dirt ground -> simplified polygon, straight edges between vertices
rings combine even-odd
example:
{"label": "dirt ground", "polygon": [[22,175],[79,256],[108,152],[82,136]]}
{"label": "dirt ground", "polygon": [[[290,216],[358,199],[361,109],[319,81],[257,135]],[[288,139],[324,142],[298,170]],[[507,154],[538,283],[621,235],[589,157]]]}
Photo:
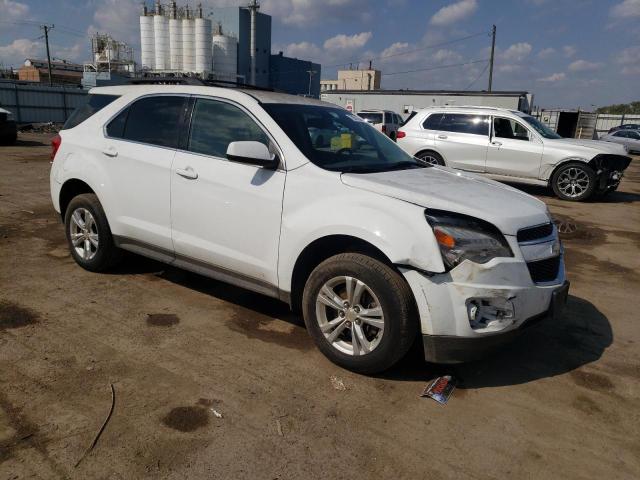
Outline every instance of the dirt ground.
{"label": "dirt ground", "polygon": [[[618,192],[604,200],[578,204],[558,201],[541,189],[526,189],[546,201],[562,225],[571,295],[562,320],[543,323],[491,359],[453,368],[424,364],[417,351],[382,377],[363,377],[335,367],[315,349],[300,320],[276,301],[131,255],[113,274],[92,274],[76,266],[67,252],[62,226],[49,199],[49,135],[24,134],[17,146],[0,149],[0,479],[35,478],[249,478],[253,479],[320,478],[640,478],[640,328],[634,303],[640,292],[640,158],[636,156]],[[455,375],[461,382],[446,407],[418,396],[429,380],[445,372]],[[76,468],[109,413],[113,383],[116,407],[99,441]]]}

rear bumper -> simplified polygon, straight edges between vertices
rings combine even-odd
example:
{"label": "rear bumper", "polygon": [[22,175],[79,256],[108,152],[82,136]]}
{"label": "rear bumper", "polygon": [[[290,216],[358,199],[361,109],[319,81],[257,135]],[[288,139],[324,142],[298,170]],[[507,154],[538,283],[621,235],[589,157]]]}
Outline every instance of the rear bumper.
{"label": "rear bumper", "polygon": [[447,335],[423,335],[423,343],[426,361],[436,363],[463,363],[484,358],[512,341],[530,327],[548,318],[557,320],[566,302],[569,289],[569,282],[565,281],[562,285],[553,291],[551,302],[548,310],[525,320],[517,328],[502,332],[485,334],[481,336],[466,337]]}

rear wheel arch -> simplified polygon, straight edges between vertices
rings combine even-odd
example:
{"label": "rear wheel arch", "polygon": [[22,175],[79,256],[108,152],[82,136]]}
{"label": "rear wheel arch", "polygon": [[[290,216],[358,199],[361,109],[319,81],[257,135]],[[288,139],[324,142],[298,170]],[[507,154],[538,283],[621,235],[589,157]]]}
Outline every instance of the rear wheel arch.
{"label": "rear wheel arch", "polygon": [[376,246],[360,238],[348,235],[329,235],[315,240],[305,247],[299,255],[294,265],[291,281],[291,296],[290,301],[293,312],[301,312],[302,302],[302,297],[306,282],[312,272],[320,263],[333,256],[344,253],[358,253],[367,255],[380,261],[395,269],[392,261]]}
{"label": "rear wheel arch", "polygon": [[62,218],[65,219],[66,210],[72,199],[79,195],[88,193],[96,195],[95,191],[85,182],[79,179],[74,178],[66,181],[61,188],[59,196],[60,213]]}

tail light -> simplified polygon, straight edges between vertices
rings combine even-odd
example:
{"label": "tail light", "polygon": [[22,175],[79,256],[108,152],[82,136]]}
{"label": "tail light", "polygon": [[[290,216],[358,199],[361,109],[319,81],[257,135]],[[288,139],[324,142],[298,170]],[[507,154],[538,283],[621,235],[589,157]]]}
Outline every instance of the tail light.
{"label": "tail light", "polygon": [[387,129],[386,125],[383,124],[381,129],[382,133],[387,133]]}
{"label": "tail light", "polygon": [[57,134],[56,136],[52,138],[51,143],[52,150],[51,151],[50,157],[50,161],[53,162],[56,154],[61,144],[61,136]]}
{"label": "tail light", "polygon": [[406,133],[404,131],[398,130],[396,136],[397,139],[405,138],[406,137]]}

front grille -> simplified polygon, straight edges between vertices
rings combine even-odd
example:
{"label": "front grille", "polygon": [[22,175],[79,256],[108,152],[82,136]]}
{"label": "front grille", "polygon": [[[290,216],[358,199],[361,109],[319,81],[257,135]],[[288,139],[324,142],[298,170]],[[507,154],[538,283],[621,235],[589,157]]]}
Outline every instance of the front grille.
{"label": "front grille", "polygon": [[558,276],[560,265],[560,256],[528,263],[527,264],[531,277],[534,283],[541,283],[550,282],[556,279]]}
{"label": "front grille", "polygon": [[549,236],[553,233],[553,224],[550,223],[546,224],[522,229],[517,232],[517,241],[520,243],[532,241],[545,238]]}

